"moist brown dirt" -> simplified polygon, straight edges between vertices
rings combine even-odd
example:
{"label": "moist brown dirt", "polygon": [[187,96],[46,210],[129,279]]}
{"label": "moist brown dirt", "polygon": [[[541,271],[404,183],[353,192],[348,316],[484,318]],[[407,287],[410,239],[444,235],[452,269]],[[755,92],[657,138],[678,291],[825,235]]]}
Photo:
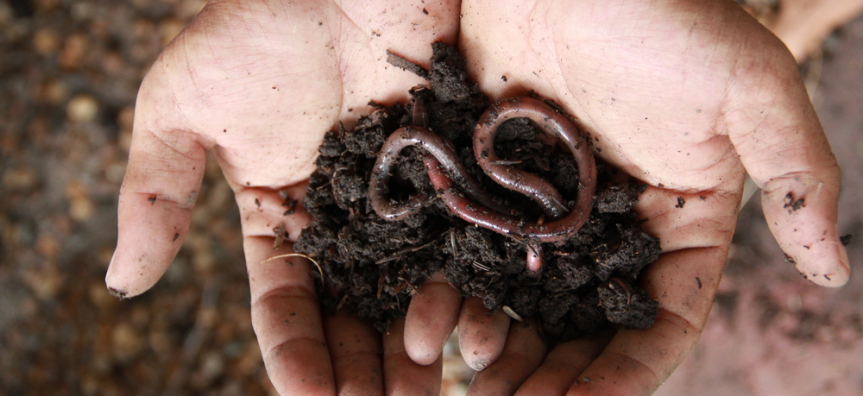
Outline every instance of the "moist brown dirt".
{"label": "moist brown dirt", "polygon": [[[366,197],[371,169],[384,140],[397,129],[412,124],[412,102],[380,108],[359,120],[355,128],[327,132],[304,203],[313,220],[294,245],[295,250],[313,257],[322,265],[326,283],[320,290],[322,305],[329,310],[344,309],[370,321],[383,333],[392,320],[405,316],[411,297],[430,275],[443,270],[450,284],[465,297],[476,296],[492,311],[507,307],[523,318],[535,318],[551,340],[563,341],[590,334],[614,324],[643,329],[652,326],[658,305],[636,286],[640,270],[659,257],[659,240],[638,229],[638,215],[632,209],[644,187],[597,158],[598,182],[591,217],[578,233],[561,242],[542,244],[544,264],[539,274],[527,271],[525,265],[527,243],[470,224],[451,214],[431,185],[418,148],[412,147],[403,150],[389,186],[390,200],[401,201],[421,191],[430,197],[420,211],[400,221],[386,221],[375,213]],[[543,214],[528,198],[514,194],[491,181],[477,165],[470,142],[474,127],[489,102],[475,84],[466,79],[465,61],[454,47],[435,42],[431,69],[427,71],[428,87],[414,87],[409,94],[422,100],[428,113],[429,129],[452,141],[467,168],[493,196],[509,207],[518,208],[527,221],[537,221]],[[571,206],[579,190],[577,166],[569,152],[540,138],[544,133],[526,119],[514,119],[503,124],[494,145],[500,157],[553,183]]]}

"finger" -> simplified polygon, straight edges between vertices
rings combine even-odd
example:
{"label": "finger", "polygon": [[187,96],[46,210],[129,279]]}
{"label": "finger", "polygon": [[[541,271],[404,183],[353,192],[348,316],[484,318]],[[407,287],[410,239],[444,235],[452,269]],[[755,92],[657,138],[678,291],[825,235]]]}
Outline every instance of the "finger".
{"label": "finger", "polygon": [[515,395],[562,395],[566,393],[582,372],[600,353],[610,340],[609,336],[600,338],[580,339],[567,342],[554,347],[539,367],[520,387]]}
{"label": "finger", "polygon": [[504,349],[499,358],[484,370],[476,373],[469,387],[467,395],[512,395],[522,383],[540,364],[546,352],[547,346],[540,333],[539,326],[529,321],[523,322],[512,322]]}
{"label": "finger", "polygon": [[390,395],[438,395],[440,391],[443,358],[439,357],[434,363],[426,365],[417,364],[410,358],[405,349],[405,320],[397,320],[389,326],[389,333],[384,335],[383,339],[384,353],[384,374],[385,394]]}
{"label": "finger", "polygon": [[327,316],[324,320],[325,333],[332,363],[337,394],[346,396],[355,395],[383,395],[382,351],[381,336],[371,326],[352,315],[339,311],[335,315]]}
{"label": "finger", "polygon": [[475,296],[466,300],[462,306],[459,318],[458,326],[459,344],[461,353],[468,366],[477,371],[482,371],[497,359],[504,349],[510,324],[510,318],[501,309],[492,314],[483,304],[482,299]]}
{"label": "finger", "polygon": [[453,331],[457,323],[461,300],[459,292],[447,283],[444,273],[436,273],[421,287],[419,293],[412,298],[405,320],[405,334],[404,338],[406,351],[413,361],[422,365],[432,364],[438,360],[447,339]]}
{"label": "finger", "polygon": [[622,394],[631,395],[651,395],[683,360],[695,345],[706,320],[717,288],[727,250],[727,245],[716,247],[703,247],[691,248],[665,253],[642,274],[645,280],[643,284],[649,296],[660,302],[656,323],[648,330],[624,329],[619,331],[597,359],[579,375],[568,395]]}
{"label": "finger", "polygon": [[[798,270],[816,284],[833,287],[845,285],[850,274],[849,262],[844,246],[840,243],[837,228],[837,204],[840,178],[838,165],[800,78],[794,60],[785,48],[779,42],[772,45],[755,42],[751,45],[762,53],[750,56],[753,61],[740,63],[735,73],[737,79],[727,94],[731,98],[747,98],[745,103],[730,102],[727,111],[729,135],[744,165],[754,181],[762,190],[762,205],[769,226],[781,248],[796,263]],[[766,53],[763,48],[777,48]]]}
{"label": "finger", "polygon": [[267,372],[275,388],[281,394],[301,394],[305,395],[332,394],[334,390],[333,372],[322,326],[320,310],[314,290],[313,278],[309,274],[313,270],[308,260],[298,257],[284,257],[267,261],[270,257],[293,252],[291,243],[286,243],[282,248],[273,250],[273,237],[248,236],[243,238],[250,283],[252,324],[259,342]]}
{"label": "finger", "polygon": [[191,210],[195,202],[203,175],[207,148],[213,144],[185,127],[183,123],[178,121],[176,111],[169,97],[162,98],[157,88],[161,83],[158,73],[150,73],[142,84],[137,103],[128,165],[120,192],[118,214],[118,243],[106,275],[106,283],[112,293],[121,297],[129,297],[137,295],[152,287],[165,271],[181,247],[189,229]]}

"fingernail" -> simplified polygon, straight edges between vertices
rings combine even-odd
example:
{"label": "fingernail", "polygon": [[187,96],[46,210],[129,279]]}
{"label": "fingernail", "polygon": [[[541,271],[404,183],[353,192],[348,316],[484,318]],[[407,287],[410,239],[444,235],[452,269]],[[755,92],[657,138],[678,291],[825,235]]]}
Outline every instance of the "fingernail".
{"label": "fingernail", "polygon": [[111,287],[108,287],[109,294],[121,300],[125,299],[128,294],[126,291],[119,290],[115,288]]}
{"label": "fingernail", "polygon": [[481,371],[488,367],[490,363],[490,361],[486,359],[479,359],[481,360],[476,360],[471,362],[470,365],[473,370],[477,371]]}

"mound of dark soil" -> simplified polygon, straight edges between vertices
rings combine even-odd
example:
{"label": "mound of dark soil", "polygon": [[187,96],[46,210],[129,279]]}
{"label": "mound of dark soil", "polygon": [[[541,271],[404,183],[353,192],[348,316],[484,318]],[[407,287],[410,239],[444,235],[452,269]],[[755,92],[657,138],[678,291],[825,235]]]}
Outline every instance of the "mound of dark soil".
{"label": "mound of dark soil", "polygon": [[[536,318],[549,338],[560,341],[586,335],[612,324],[641,328],[652,326],[658,304],[635,285],[640,269],[657,259],[660,250],[658,240],[640,230],[633,206],[644,187],[597,159],[598,183],[591,217],[578,233],[561,242],[543,244],[543,268],[538,274],[525,270],[526,243],[468,223],[451,214],[432,187],[417,147],[403,149],[389,185],[390,198],[398,201],[422,191],[430,197],[419,212],[397,221],[385,221],[374,212],[366,196],[372,166],[385,139],[397,129],[413,124],[411,103],[384,107],[359,120],[355,128],[328,132],[321,147],[316,170],[311,178],[304,206],[314,219],[293,248],[312,257],[322,265],[326,283],[320,294],[323,306],[329,310],[345,309],[369,320],[383,333],[391,320],[404,316],[412,295],[433,272],[444,271],[449,282],[465,296],[479,296],[490,310],[504,309],[524,318]],[[490,102],[474,84],[465,80],[465,62],[455,48],[435,42],[431,70],[425,71],[401,59],[402,65],[428,77],[430,88],[416,87],[409,92],[422,100],[428,113],[429,129],[451,141],[465,165],[488,191],[506,205],[519,208],[527,221],[537,221],[543,214],[530,200],[501,187],[485,176],[474,158],[471,138],[477,121]],[[526,119],[514,119],[503,123],[494,146],[500,157],[517,164],[516,168],[536,174],[554,184],[565,199],[574,200],[578,193],[577,165],[569,152],[538,138],[544,133]]]}

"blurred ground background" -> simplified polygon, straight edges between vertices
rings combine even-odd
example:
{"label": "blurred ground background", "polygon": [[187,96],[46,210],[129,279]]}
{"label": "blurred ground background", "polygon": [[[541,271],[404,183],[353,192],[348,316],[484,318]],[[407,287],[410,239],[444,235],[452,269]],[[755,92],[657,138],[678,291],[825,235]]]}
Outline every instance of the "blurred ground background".
{"label": "blurred ground background", "polygon": [[[108,295],[102,280],[116,241],[117,194],[125,170],[137,86],[159,52],[203,6],[203,0],[34,0],[0,1],[0,395],[253,395],[272,394],[250,323],[249,294],[242,256],[238,214],[229,189],[211,160],[186,244],[164,278],[151,291],[132,300],[120,301]],[[863,395],[863,217],[863,17],[854,18],[863,6],[860,0],[747,0],[745,7],[780,36],[801,62],[801,71],[843,171],[840,233],[855,235],[849,249],[854,274],[848,286],[838,290],[821,289],[803,280],[772,240],[761,214],[758,194],[744,207],[717,300],[702,339],[693,354],[657,394],[664,395]],[[455,348],[448,348],[445,394],[461,394],[471,373],[463,368]]]}

